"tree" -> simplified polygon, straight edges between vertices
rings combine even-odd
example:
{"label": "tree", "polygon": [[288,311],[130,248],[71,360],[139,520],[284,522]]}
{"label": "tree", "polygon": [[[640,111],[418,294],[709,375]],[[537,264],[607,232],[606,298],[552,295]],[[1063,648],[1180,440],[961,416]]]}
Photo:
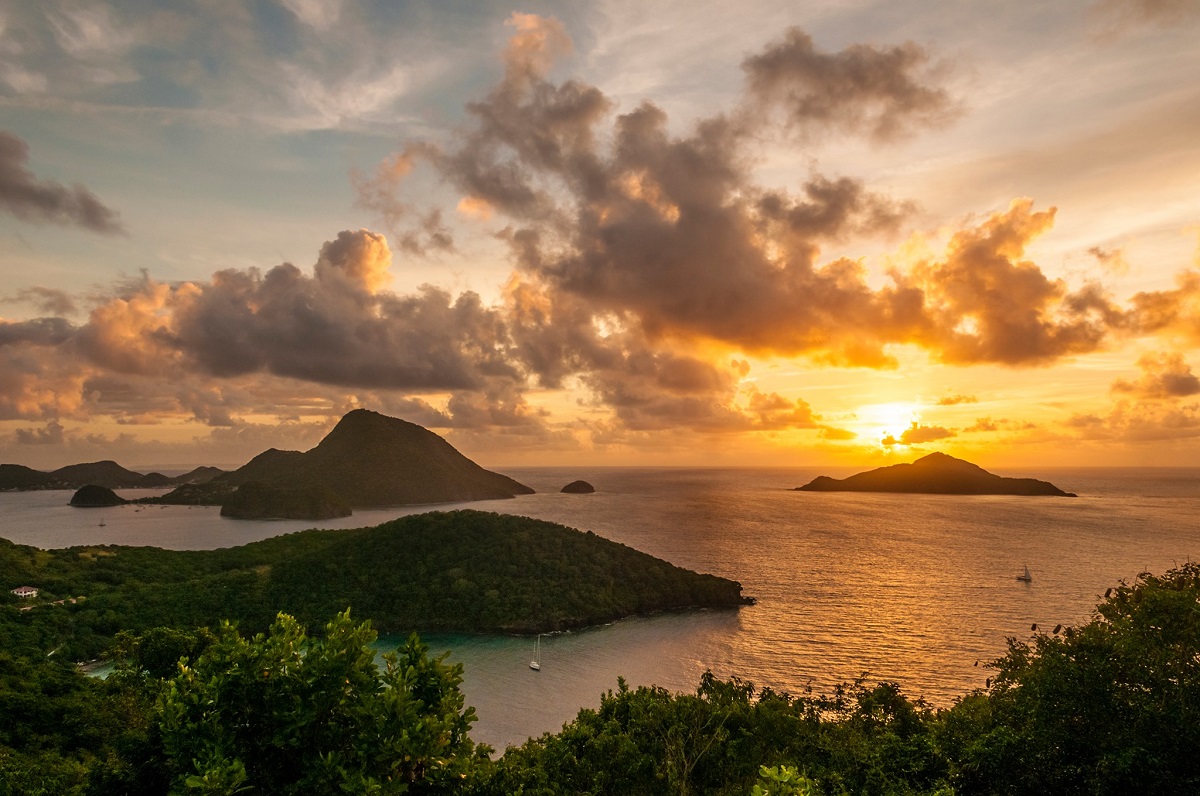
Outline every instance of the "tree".
{"label": "tree", "polygon": [[434,792],[465,775],[475,753],[467,732],[475,711],[466,707],[460,690],[462,668],[428,656],[428,649],[414,636],[398,651],[386,654],[382,671],[375,662],[375,634],[369,623],[355,624],[346,611],[326,626],[323,638],[310,638],[294,618],[280,613],[268,633],[244,639],[229,622],[222,625],[215,639],[193,664],[185,661],[160,698],[161,736],[176,793],[229,794],[249,789],[271,794],[396,793]]}
{"label": "tree", "polygon": [[961,793],[1200,793],[1200,632],[1200,564],[1191,563],[1160,576],[1142,574],[1136,582],[1110,590],[1089,623],[1060,634],[1038,634],[1029,642],[1010,640],[1007,654],[993,665],[998,670],[985,703],[968,697],[942,718],[940,736],[947,751],[958,761],[955,779]]}

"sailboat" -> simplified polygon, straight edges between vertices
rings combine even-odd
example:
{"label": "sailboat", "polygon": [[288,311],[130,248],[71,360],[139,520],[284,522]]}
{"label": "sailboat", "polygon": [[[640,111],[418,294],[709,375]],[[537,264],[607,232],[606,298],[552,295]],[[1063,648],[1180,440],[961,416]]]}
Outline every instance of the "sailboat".
{"label": "sailboat", "polygon": [[103,518],[101,518],[99,523],[99,527],[104,527],[107,525],[106,524]]}
{"label": "sailboat", "polygon": [[1024,568],[1023,574],[1016,576],[1016,580],[1028,583],[1032,581],[1032,577],[1027,565]]}
{"label": "sailboat", "polygon": [[535,648],[535,654],[534,659],[530,661],[529,666],[532,670],[540,671],[540,641],[541,633],[537,637]]}

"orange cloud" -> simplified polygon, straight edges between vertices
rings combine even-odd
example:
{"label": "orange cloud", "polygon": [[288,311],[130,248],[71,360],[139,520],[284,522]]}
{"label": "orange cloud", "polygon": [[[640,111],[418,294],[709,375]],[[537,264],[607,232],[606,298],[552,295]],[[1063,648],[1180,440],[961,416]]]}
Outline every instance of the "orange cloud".
{"label": "orange cloud", "polygon": [[1200,393],[1200,379],[1195,375],[1180,353],[1163,353],[1142,355],[1137,364],[1143,372],[1142,376],[1135,381],[1117,380],[1112,386],[1113,392],[1131,394],[1141,398],[1154,400],[1182,398]]}

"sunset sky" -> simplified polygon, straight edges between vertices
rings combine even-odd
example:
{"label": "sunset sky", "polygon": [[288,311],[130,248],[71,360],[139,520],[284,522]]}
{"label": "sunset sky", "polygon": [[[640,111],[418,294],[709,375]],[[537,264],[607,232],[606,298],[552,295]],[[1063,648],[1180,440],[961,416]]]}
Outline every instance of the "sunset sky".
{"label": "sunset sky", "polygon": [[1197,464],[1200,428],[1200,0],[1095,0],[1048,3],[827,1],[490,3],[327,0],[219,0],[207,3],[0,0],[0,460],[45,469],[109,457],[131,467],[237,466],[266,448],[308,449],[348,410],[362,406],[428,426],[483,464],[873,465],[909,460],[936,449],[989,466]]}

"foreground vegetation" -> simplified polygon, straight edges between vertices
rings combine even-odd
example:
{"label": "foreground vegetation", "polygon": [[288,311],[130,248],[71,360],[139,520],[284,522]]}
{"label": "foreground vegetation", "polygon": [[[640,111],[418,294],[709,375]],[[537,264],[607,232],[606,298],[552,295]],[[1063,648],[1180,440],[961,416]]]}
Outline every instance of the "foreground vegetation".
{"label": "foreground vegetation", "polygon": [[473,715],[459,693],[461,670],[429,655],[414,637],[379,668],[370,647],[375,632],[342,613],[316,637],[289,616],[278,616],[267,632],[249,638],[227,623],[213,631],[158,629],[118,637],[118,671],[104,682],[87,678],[38,649],[0,651],[0,794],[454,793],[473,794],[1038,794],[1195,793],[1200,786],[1200,565],[1190,565],[1110,590],[1084,626],[1010,642],[986,690],[964,696],[950,709],[934,710],[889,683],[846,685],[830,695],[788,695],[706,675],[693,695],[619,685],[559,732],[534,739],[493,761],[468,738]]}

